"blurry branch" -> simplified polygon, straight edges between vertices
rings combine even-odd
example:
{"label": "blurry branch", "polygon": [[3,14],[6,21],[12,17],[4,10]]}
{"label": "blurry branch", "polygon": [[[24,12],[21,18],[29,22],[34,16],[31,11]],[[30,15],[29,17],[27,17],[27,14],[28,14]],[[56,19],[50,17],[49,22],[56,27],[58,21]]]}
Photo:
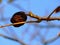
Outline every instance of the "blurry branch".
{"label": "blurry branch", "polygon": [[[48,32],[49,32],[49,28],[47,26],[47,28],[44,34],[45,34],[44,37],[47,36]],[[47,22],[47,25],[50,25],[50,22]]]}
{"label": "blurry branch", "polygon": [[[53,25],[38,25],[35,27],[42,28],[60,28],[60,25],[55,25],[51,24]],[[35,25],[34,24],[34,26],[35,26]]]}
{"label": "blurry branch", "polygon": [[0,21],[6,21],[10,19],[10,17],[6,18],[4,16],[4,9],[6,5],[2,5],[0,8]]}
{"label": "blurry branch", "polygon": [[9,0],[8,3],[11,3],[16,0]]}
{"label": "blurry branch", "polygon": [[[12,3],[10,4],[20,10],[27,12],[27,10],[25,10],[22,6],[15,3]],[[19,2],[19,4],[20,4],[20,3]]]}
{"label": "blurry branch", "polygon": [[0,34],[0,36],[1,36],[7,39],[12,40],[18,42],[23,45],[27,45],[21,40],[20,40],[13,38],[6,36],[2,34]]}
{"label": "blurry branch", "polygon": [[58,35],[53,38],[48,40],[44,42],[46,44],[54,42],[56,40],[60,37],[60,32]]}
{"label": "blurry branch", "polygon": [[10,17],[6,18],[3,19],[5,20],[0,19],[0,21],[6,21],[10,20]]}
{"label": "blurry branch", "polygon": [[34,30],[33,34],[31,34],[30,42],[31,41],[38,35],[38,32],[35,28],[35,32]]}
{"label": "blurry branch", "polygon": [[[60,33],[58,33],[58,35],[53,38],[46,41],[45,40],[45,36],[47,35],[43,36],[40,35],[41,40],[40,41],[42,40],[42,42],[44,45],[48,45],[48,44],[53,42],[59,38],[60,37]],[[36,25],[35,23],[36,28],[37,27],[43,26],[41,25],[36,24],[38,25]],[[51,26],[53,27],[52,24]],[[55,26],[56,26],[56,25],[55,24]],[[47,27],[48,29],[48,26]],[[37,31],[38,31],[38,30],[37,29]],[[47,33],[47,32],[46,31],[46,33]],[[41,39],[41,37],[42,37],[42,38]]]}
{"label": "blurry branch", "polygon": [[7,39],[13,40],[18,42],[19,41],[15,39],[4,35],[2,34],[0,34],[0,36],[1,36]]}
{"label": "blurry branch", "polygon": [[0,3],[2,3],[2,0],[0,0]]}
{"label": "blurry branch", "polygon": [[4,11],[5,5],[4,5],[0,7],[0,12],[1,16],[0,14],[1,17],[0,17],[3,22],[5,19],[4,15]]}

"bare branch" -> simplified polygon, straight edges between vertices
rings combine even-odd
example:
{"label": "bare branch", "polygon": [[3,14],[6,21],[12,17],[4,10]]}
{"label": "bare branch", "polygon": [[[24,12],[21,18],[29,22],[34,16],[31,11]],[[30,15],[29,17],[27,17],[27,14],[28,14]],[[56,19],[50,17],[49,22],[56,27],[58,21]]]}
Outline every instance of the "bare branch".
{"label": "bare branch", "polygon": [[[26,22],[20,22],[9,24],[3,25],[5,26],[0,26],[0,28],[4,28],[3,27],[15,25],[25,23],[39,23],[39,21],[28,21]],[[45,21],[49,20],[48,21],[56,20],[60,20],[60,18],[54,18],[52,17],[48,19],[46,17],[44,18],[39,19],[42,21],[46,20]]]}
{"label": "bare branch", "polygon": [[55,37],[44,42],[45,43],[51,43],[58,39],[60,37],[58,36]]}
{"label": "bare branch", "polygon": [[50,13],[52,14],[48,14],[50,15],[46,18],[49,19],[54,12],[56,13],[60,11],[60,6],[59,6]]}
{"label": "bare branch", "polygon": [[9,37],[5,35],[1,34],[0,35],[1,36],[7,39],[12,40],[18,42],[23,45],[27,45],[21,40],[20,40],[10,37]]}

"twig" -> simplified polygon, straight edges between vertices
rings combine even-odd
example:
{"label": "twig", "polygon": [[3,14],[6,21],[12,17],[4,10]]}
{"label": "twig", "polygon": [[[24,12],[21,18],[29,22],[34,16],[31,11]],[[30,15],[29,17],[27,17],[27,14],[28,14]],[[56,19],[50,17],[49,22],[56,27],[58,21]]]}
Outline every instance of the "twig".
{"label": "twig", "polygon": [[[54,12],[56,13],[60,11],[60,6],[57,7],[57,8],[54,9],[53,11],[49,14],[49,16],[47,17],[48,20]],[[57,10],[58,10],[58,11]],[[56,12],[57,11],[57,12]]]}
{"label": "twig", "polygon": [[39,21],[29,21],[25,22],[21,22],[9,24],[3,25],[5,26],[0,26],[0,28],[1,28],[14,25],[25,23],[37,23]]}
{"label": "twig", "polygon": [[21,40],[20,40],[13,38],[6,36],[2,34],[0,34],[0,36],[4,37],[4,38],[12,40],[18,42],[23,45],[28,45],[26,44]]}
{"label": "twig", "polygon": [[[20,22],[9,24],[3,25],[5,26],[0,26],[0,28],[1,28],[14,25],[25,23],[39,23],[39,21],[29,21],[25,22]],[[44,18],[39,19],[42,21],[48,21],[46,20],[50,21],[55,20],[60,20],[60,18],[54,18],[52,17],[48,19],[46,17]]]}
{"label": "twig", "polygon": [[36,15],[35,16],[32,12],[28,12],[30,13],[26,15],[29,16],[33,18],[36,18],[38,20],[36,21],[32,21],[20,22],[9,24],[3,25],[5,26],[0,26],[0,28],[4,28],[3,27],[15,25],[25,23],[40,23],[42,21],[49,21],[56,20],[60,20],[60,18],[52,17],[51,16],[48,20],[48,17],[40,17]]}
{"label": "twig", "polygon": [[45,43],[49,43],[53,42],[59,38],[59,35],[55,37],[44,42]]}

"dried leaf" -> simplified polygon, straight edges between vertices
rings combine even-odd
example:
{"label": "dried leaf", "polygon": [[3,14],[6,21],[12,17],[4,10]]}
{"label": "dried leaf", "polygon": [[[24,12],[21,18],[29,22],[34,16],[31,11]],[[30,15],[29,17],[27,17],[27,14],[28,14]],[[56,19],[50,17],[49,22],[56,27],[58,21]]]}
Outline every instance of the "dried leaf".
{"label": "dried leaf", "polygon": [[59,37],[60,35],[60,31],[58,35]]}
{"label": "dried leaf", "polygon": [[54,12],[56,13],[60,12],[60,6],[58,6],[55,10]]}
{"label": "dried leaf", "polygon": [[[10,21],[13,23],[21,22],[25,22],[27,20],[27,16],[26,16],[25,12],[21,12],[23,11],[19,12],[18,12],[13,15]],[[24,23],[21,24],[13,25],[14,27],[18,27],[24,24]]]}

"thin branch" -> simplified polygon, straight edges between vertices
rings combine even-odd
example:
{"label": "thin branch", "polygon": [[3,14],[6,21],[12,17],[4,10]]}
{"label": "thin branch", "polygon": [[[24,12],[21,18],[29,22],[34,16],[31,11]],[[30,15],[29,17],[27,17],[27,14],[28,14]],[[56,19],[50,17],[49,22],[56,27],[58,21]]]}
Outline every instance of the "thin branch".
{"label": "thin branch", "polygon": [[5,26],[0,26],[0,28],[4,28],[3,27],[15,25],[25,23],[37,23],[39,21],[28,21],[26,22],[20,22],[9,24],[3,25]]}
{"label": "thin branch", "polygon": [[60,11],[60,6],[59,6],[53,10],[49,15],[47,18],[49,19],[54,12],[56,13]]}
{"label": "thin branch", "polygon": [[49,43],[53,42],[59,38],[59,35],[55,37],[44,42],[45,43]]}
{"label": "thin branch", "polygon": [[60,18],[52,17],[49,18],[49,19],[46,17],[40,17],[36,15],[35,16],[32,12],[28,12],[30,13],[26,15],[37,19],[37,21],[32,21],[20,22],[9,24],[3,25],[5,26],[0,26],[0,28],[4,28],[3,27],[15,25],[25,23],[40,23],[42,21],[49,21],[56,20],[60,20]]}
{"label": "thin branch", "polygon": [[0,34],[0,36],[1,36],[7,39],[13,40],[18,42],[19,41],[15,39],[4,35],[2,34]]}
{"label": "thin branch", "polygon": [[[39,23],[39,21],[28,21],[26,22],[20,22],[9,24],[3,25],[5,26],[0,26],[0,28],[4,28],[3,27],[15,25],[25,23]],[[56,20],[60,20],[60,18],[54,18],[52,17],[48,19],[46,18],[42,18],[39,20],[44,21],[45,19],[45,21],[49,20],[48,21]]]}
{"label": "thin branch", "polygon": [[20,40],[13,38],[6,36],[2,34],[0,34],[0,36],[1,36],[7,39],[12,40],[18,42],[23,45],[28,45],[26,44],[21,40]]}

